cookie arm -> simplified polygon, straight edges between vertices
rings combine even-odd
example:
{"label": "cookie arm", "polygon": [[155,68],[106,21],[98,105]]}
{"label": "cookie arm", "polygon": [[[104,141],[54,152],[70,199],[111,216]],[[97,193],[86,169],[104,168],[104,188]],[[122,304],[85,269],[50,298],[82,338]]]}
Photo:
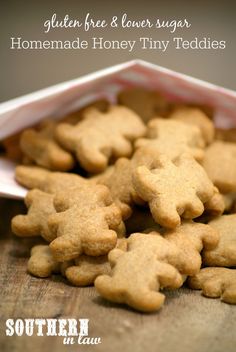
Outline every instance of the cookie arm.
{"label": "cookie arm", "polygon": [[39,236],[41,232],[41,228],[40,224],[36,221],[32,221],[32,218],[29,216],[31,215],[17,215],[12,219],[11,224],[12,232],[16,235],[20,237],[32,237],[30,236],[36,237],[34,236]]}
{"label": "cookie arm", "polygon": [[122,220],[121,211],[118,207],[118,206],[113,203],[113,204],[104,208],[105,215],[105,219],[109,227],[110,228],[115,230],[120,224]]}
{"label": "cookie arm", "polygon": [[81,254],[82,250],[81,242],[78,236],[73,236],[70,234],[66,234],[68,235],[63,235],[59,237],[58,237],[51,242],[49,246],[51,250],[53,256],[58,262],[62,262],[76,258]]}
{"label": "cookie arm", "polygon": [[210,250],[215,248],[218,244],[220,239],[220,235],[218,231],[209,225],[204,225],[206,226],[206,230],[202,233],[202,239],[205,251],[206,250]]}
{"label": "cookie arm", "polygon": [[[77,158],[83,167],[88,171],[92,173],[97,173],[101,172],[105,170],[108,164],[108,160],[109,156],[102,152],[98,146],[94,145],[92,145],[90,140],[85,136],[85,137],[81,138],[81,139],[77,145],[76,150],[76,154]],[[109,150],[107,154],[111,154],[111,149],[110,151]]]}
{"label": "cookie arm", "polygon": [[160,287],[178,288],[182,286],[183,282],[183,278],[182,276],[174,266],[167,263],[157,261],[156,266],[157,279],[159,282]]}
{"label": "cookie arm", "polygon": [[120,249],[118,249],[116,248],[109,252],[108,257],[108,259],[110,263],[111,267],[113,267],[117,262],[121,255],[122,256],[124,253],[124,251]]}
{"label": "cookie arm", "polygon": [[16,180],[22,185],[29,189],[37,188],[43,190],[44,190],[44,185],[47,178],[50,173],[50,172],[42,168],[34,166],[23,166],[21,165],[16,167],[15,174]]}

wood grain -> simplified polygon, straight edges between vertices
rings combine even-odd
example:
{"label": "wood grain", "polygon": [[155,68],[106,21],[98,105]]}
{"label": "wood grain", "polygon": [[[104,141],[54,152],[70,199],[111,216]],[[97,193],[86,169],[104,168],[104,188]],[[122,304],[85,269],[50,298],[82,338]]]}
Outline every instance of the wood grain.
{"label": "wood grain", "polygon": [[[1,250],[0,265],[1,274],[0,279],[0,314],[1,340],[0,351],[23,352],[32,351],[73,351],[96,351],[101,352],[108,351],[121,352],[132,351],[139,352],[143,351],[186,352],[219,352],[223,351],[230,352],[236,351],[236,306],[231,306],[216,300],[202,297],[200,292],[194,291],[184,288],[174,292],[167,292],[166,304],[160,312],[152,314],[141,314],[125,307],[106,302],[98,296],[94,288],[76,288],[69,285],[60,277],[55,275],[50,279],[37,279],[26,273],[26,264],[30,248],[36,240],[25,240],[19,239],[12,235],[10,229],[10,220],[13,215],[23,211],[23,203],[10,200],[0,200],[0,246]],[[90,318],[89,332],[90,336],[101,337],[101,344],[93,346],[72,345],[68,346],[62,344],[62,337],[5,337],[6,319],[11,318],[36,318]]]}

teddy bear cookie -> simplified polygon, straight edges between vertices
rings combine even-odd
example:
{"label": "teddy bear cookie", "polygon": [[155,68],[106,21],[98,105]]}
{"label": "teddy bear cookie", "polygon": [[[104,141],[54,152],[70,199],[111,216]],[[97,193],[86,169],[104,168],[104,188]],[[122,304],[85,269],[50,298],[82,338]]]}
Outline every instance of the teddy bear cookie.
{"label": "teddy bear cookie", "polygon": [[225,193],[234,192],[236,189],[236,144],[228,142],[216,141],[207,148],[204,159],[202,164],[206,171],[209,177],[220,192]]}
{"label": "teddy bear cookie", "polygon": [[132,143],[135,139],[143,136],[146,132],[146,127],[138,115],[128,108],[120,106],[112,106],[104,113],[92,108],[90,108],[85,111],[83,120],[74,126],[62,123],[57,126],[56,133],[56,137],[58,141],[63,147],[69,151],[74,152],[81,166],[86,170],[92,173],[97,173],[102,171],[106,168],[111,157],[119,158],[123,156],[126,157],[130,156],[132,152]]}
{"label": "teddy bear cookie", "polygon": [[214,125],[211,119],[209,119],[202,109],[194,107],[182,106],[183,107],[180,106],[175,109],[169,116],[169,118],[184,122],[185,123],[199,127],[202,133],[202,135],[206,144],[209,144],[213,142],[215,131]]}
{"label": "teddy bear cookie", "polygon": [[37,277],[44,278],[48,277],[53,273],[59,273],[60,271],[60,263],[57,262],[53,257],[51,253],[50,249],[48,245],[38,245],[31,248],[31,255],[27,265],[28,272]]}
{"label": "teddy bear cookie", "polygon": [[204,268],[195,276],[189,278],[188,283],[190,288],[195,289],[202,290],[203,295],[207,297],[216,298],[220,297],[222,301],[232,304],[236,304],[236,270],[232,269],[216,267],[210,267],[208,268]]}
{"label": "teddy bear cookie", "polygon": [[[65,271],[64,275],[68,280],[72,284],[79,287],[92,285],[97,277],[104,274],[109,274],[111,270],[110,264],[108,260],[108,255],[99,256],[95,256],[82,255],[74,260],[74,264],[68,265]],[[117,241],[116,248],[125,251],[127,247],[127,242],[126,238],[118,238]]]}
{"label": "teddy bear cookie", "polygon": [[16,167],[15,173],[15,177],[17,182],[28,189],[38,189],[44,192],[54,194],[61,190],[75,187],[79,187],[83,184],[87,184],[89,181],[85,178],[76,174],[70,173],[56,172],[52,172],[40,167],[34,166],[27,166],[21,165]]}
{"label": "teddy bear cookie", "polygon": [[203,263],[208,266],[215,266],[232,267],[236,267],[236,214],[232,214],[228,215],[224,215],[217,218],[209,222],[209,225],[215,229],[219,232],[219,242],[217,246],[213,249],[205,249],[203,252]]}
{"label": "teddy bear cookie", "polygon": [[59,121],[63,122],[68,123],[72,125],[76,125],[78,122],[82,120],[84,116],[84,112],[89,108],[94,108],[102,112],[106,112],[108,109],[110,105],[108,101],[105,99],[101,99],[95,101],[91,103],[87,104],[78,110],[72,111],[72,112],[68,114]]}
{"label": "teddy bear cookie", "polygon": [[177,248],[164,239],[157,232],[148,234],[137,233],[130,236],[127,241],[127,251],[116,249],[112,250],[108,256],[112,269],[111,274],[98,276],[95,281],[95,286],[101,296],[111,301],[119,303],[125,303],[135,309],[145,312],[150,312],[160,309],[164,302],[166,296],[158,290],[165,287],[176,288],[181,286],[183,282],[183,278],[176,268],[168,263],[169,258],[173,257],[177,258],[178,254]]}
{"label": "teddy bear cookie", "polygon": [[148,202],[151,212],[155,221],[162,226],[169,228],[174,228],[181,224],[181,218],[188,219],[193,219],[201,215],[204,211],[204,203],[208,202],[212,197],[214,193],[214,186],[208,177],[202,166],[195,161],[192,156],[183,154],[173,162],[163,156],[150,167],[142,166],[138,167],[133,174],[133,181],[134,187],[137,193],[144,201]]}
{"label": "teddy bear cookie", "polygon": [[199,127],[191,124],[187,124],[184,122],[178,120],[170,119],[156,118],[149,121],[147,126],[148,128],[147,134],[147,138],[139,138],[135,143],[135,147],[138,148],[145,146],[153,146],[159,154],[163,154],[170,159],[173,160],[179,156],[184,153],[188,153],[192,155],[196,160],[203,160],[205,143],[201,131]]}
{"label": "teddy bear cookie", "polygon": [[178,261],[174,262],[170,261],[179,271],[182,274],[190,276],[196,275],[200,270],[202,264],[202,260],[201,255],[202,250],[213,250],[217,247],[219,240],[219,234],[217,230],[207,224],[196,223],[192,221],[183,221],[182,224],[173,230],[167,230],[163,233],[163,237],[168,241],[175,245],[179,250],[180,253],[178,257]]}
{"label": "teddy bear cookie", "polygon": [[55,238],[50,244],[50,248],[55,259],[61,262],[73,259],[84,253],[85,254],[93,256],[105,255],[116,245],[117,239],[117,235],[116,231],[122,222],[122,215],[120,210],[111,198],[108,188],[102,185],[83,185],[82,187],[67,189],[56,194],[54,198],[54,205],[57,212],[48,217],[48,225],[51,232]]}
{"label": "teddy bear cookie", "polygon": [[50,242],[55,238],[50,231],[48,227],[48,217],[51,215],[56,213],[53,202],[54,195],[43,192],[37,189],[35,189],[28,192],[25,198],[25,203],[28,209],[27,215],[16,215],[12,220],[11,225],[13,233],[20,237],[24,237],[37,236],[41,235],[42,238],[49,242]]}
{"label": "teddy bear cookie", "polygon": [[134,111],[146,122],[152,118],[156,116],[165,116],[168,114],[171,105],[166,99],[163,95],[156,91],[147,90],[140,87],[138,88],[132,88],[121,91],[118,95],[117,99],[119,104],[123,105],[129,108]]}
{"label": "teddy bear cookie", "polygon": [[20,138],[20,146],[22,151],[27,158],[32,161],[36,164],[44,167],[50,170],[61,171],[66,171],[72,169],[75,163],[73,156],[59,145],[55,139],[55,131],[57,124],[55,121],[46,120],[42,122],[38,130],[32,128],[30,129],[26,129],[22,134]]}

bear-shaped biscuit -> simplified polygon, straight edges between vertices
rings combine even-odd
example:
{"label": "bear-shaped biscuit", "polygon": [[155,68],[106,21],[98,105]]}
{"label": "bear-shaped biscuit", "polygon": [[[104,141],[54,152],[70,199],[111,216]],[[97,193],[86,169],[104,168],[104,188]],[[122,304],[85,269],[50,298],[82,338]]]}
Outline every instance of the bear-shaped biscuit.
{"label": "bear-shaped biscuit", "polygon": [[40,129],[38,131],[32,128],[24,130],[20,138],[20,147],[23,152],[27,157],[38,165],[46,168],[51,170],[60,171],[66,171],[72,169],[75,163],[73,156],[69,152],[65,150],[59,145],[55,139],[55,131],[57,124],[55,121],[48,120],[41,123]]}
{"label": "bear-shaped biscuit", "polygon": [[203,295],[208,297],[215,298],[220,297],[222,301],[232,304],[236,304],[236,269],[231,269],[216,267],[211,267],[207,268],[203,268],[197,275],[192,277],[188,279],[188,283],[191,289],[202,289]]}
{"label": "bear-shaped biscuit", "polygon": [[202,160],[204,155],[204,151],[205,143],[200,130],[197,126],[187,124],[183,122],[172,119],[155,118],[155,119],[149,121],[148,126],[147,138],[142,138],[138,139],[135,143],[135,147],[138,148],[145,146],[152,146],[156,148],[156,153],[163,154],[170,159],[173,160],[179,156],[184,153],[188,153],[192,155],[196,160]]}
{"label": "bear-shaped biscuit", "polygon": [[107,167],[109,160],[112,156],[116,158],[130,156],[132,152],[132,141],[143,136],[146,132],[146,127],[138,116],[131,110],[125,107],[117,106],[111,106],[105,114],[91,107],[84,112],[84,119],[76,125],[72,126],[68,124],[58,124],[56,132],[57,139],[66,149],[75,153],[79,162],[84,169],[92,173],[97,173],[102,171]]}
{"label": "bear-shaped biscuit", "polygon": [[50,247],[55,259],[61,262],[73,259],[84,253],[88,255],[97,256],[107,254],[111,249],[115,247],[117,240],[117,231],[122,222],[122,215],[120,210],[117,205],[113,202],[108,188],[102,185],[93,185],[89,184],[76,188],[63,191],[56,194],[54,200],[54,204],[55,208],[58,213],[51,215],[48,219],[48,225],[51,232],[56,238],[50,243]]}
{"label": "bear-shaped biscuit", "polygon": [[174,228],[181,224],[181,217],[187,219],[192,219],[201,215],[204,210],[204,204],[210,200],[214,194],[214,186],[208,177],[204,169],[188,154],[183,154],[173,162],[163,156],[157,160],[148,168],[145,166],[137,167],[133,174],[133,181],[134,187],[138,195],[145,201],[149,203],[149,206],[154,219],[159,224],[168,228]]}
{"label": "bear-shaped biscuit", "polygon": [[12,220],[11,224],[13,233],[20,237],[38,236],[41,235],[46,241],[51,242],[55,237],[51,232],[48,227],[48,217],[51,215],[56,213],[53,203],[54,195],[43,192],[37,189],[35,189],[28,192],[25,198],[25,203],[28,209],[27,215],[16,215]]}
{"label": "bear-shaped biscuit", "polygon": [[215,248],[211,249],[205,249],[203,252],[203,263],[208,266],[213,266],[236,267],[236,214],[229,215],[224,215],[217,218],[209,222],[210,226],[215,229],[219,232],[219,243]]}
{"label": "bear-shaped biscuit", "polygon": [[48,277],[53,273],[59,273],[60,271],[60,263],[59,263],[53,258],[52,254],[48,245],[37,245],[33,247],[32,246],[30,259],[28,261],[27,268],[30,273],[35,276],[43,278]]}
{"label": "bear-shaped biscuit", "polygon": [[164,302],[165,298],[164,294],[159,292],[160,288],[168,287],[171,288],[177,288],[181,286],[183,282],[182,277],[175,267],[167,263],[170,257],[178,258],[178,250],[161,236],[156,233],[145,234],[137,233],[130,236],[127,241],[127,252],[117,249],[112,250],[108,256],[112,269],[110,276],[104,275],[97,277],[95,281],[95,286],[101,296],[111,301],[119,303],[124,303],[140,311],[149,312],[160,309]]}

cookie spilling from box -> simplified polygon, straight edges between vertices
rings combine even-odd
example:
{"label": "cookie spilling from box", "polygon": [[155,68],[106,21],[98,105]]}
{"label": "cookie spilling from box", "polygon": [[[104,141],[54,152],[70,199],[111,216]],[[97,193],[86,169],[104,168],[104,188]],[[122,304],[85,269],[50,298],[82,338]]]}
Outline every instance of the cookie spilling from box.
{"label": "cookie spilling from box", "polygon": [[[12,220],[12,232],[20,238],[39,237],[43,243],[32,248],[27,268],[29,274],[42,278],[60,274],[70,284],[80,287],[94,285],[97,291],[103,298],[116,304],[124,304],[141,312],[157,311],[164,305],[166,288],[176,290],[186,283],[193,289],[201,289],[204,296],[218,298],[227,303],[236,304],[236,278],[235,274],[236,260],[236,145],[232,130],[228,133],[215,129],[211,108],[173,103],[157,91],[145,91],[142,87],[119,92],[117,99],[118,105],[112,105],[102,101],[63,117],[59,122],[47,121],[24,131],[5,143],[7,155],[21,160],[16,169],[16,181],[29,190],[25,198],[26,213],[15,216]],[[18,143],[13,148],[12,141]]]}

